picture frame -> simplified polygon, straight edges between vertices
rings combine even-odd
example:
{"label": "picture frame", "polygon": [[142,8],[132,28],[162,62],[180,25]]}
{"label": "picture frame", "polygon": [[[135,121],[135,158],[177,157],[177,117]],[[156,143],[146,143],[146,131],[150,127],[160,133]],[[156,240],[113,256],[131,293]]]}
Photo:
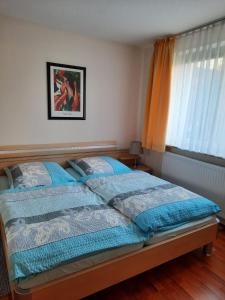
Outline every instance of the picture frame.
{"label": "picture frame", "polygon": [[58,120],[86,120],[86,67],[76,66],[71,65],[47,62],[47,80],[48,102],[48,119],[51,120],[53,119]]}

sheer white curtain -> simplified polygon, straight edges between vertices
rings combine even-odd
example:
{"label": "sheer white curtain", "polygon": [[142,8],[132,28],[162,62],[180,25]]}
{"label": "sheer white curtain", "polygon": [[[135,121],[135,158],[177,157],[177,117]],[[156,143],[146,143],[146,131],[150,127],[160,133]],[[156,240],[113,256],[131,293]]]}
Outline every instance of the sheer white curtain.
{"label": "sheer white curtain", "polygon": [[166,144],[187,150],[214,155],[225,158],[225,23],[221,22],[201,29],[197,31],[178,37],[176,43],[174,60],[172,74],[172,82]]}

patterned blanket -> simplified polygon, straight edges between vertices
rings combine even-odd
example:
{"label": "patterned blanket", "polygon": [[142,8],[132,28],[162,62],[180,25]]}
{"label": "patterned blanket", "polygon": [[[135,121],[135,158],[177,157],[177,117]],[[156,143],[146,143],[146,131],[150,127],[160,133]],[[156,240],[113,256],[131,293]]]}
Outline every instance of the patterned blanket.
{"label": "patterned blanket", "polygon": [[219,212],[220,208],[213,202],[190,191],[161,179],[140,171],[135,171],[135,172],[118,175],[100,177],[86,180],[86,183],[91,189],[105,200],[105,203],[115,208],[123,214],[135,222],[143,231],[152,233],[171,229],[191,221],[206,217]]}
{"label": "patterned blanket", "polygon": [[77,183],[69,183],[64,185],[38,188],[33,188],[20,191],[6,191],[0,193],[0,210],[5,228],[11,264],[11,280],[20,279],[50,269],[58,265],[87,254],[94,253],[98,251],[130,244],[138,243],[146,240],[146,235],[134,224],[126,217],[118,212],[113,208],[104,203],[98,196],[90,191],[88,187]]}

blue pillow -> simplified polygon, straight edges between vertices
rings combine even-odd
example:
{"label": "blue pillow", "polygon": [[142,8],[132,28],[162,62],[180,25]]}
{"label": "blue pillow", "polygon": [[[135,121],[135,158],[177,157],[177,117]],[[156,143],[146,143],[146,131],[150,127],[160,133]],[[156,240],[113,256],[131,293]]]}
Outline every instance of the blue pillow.
{"label": "blue pillow", "polygon": [[76,182],[76,179],[69,174],[58,164],[54,162],[29,162],[15,165],[11,167],[5,168],[5,171],[7,175],[9,180],[10,188],[16,188],[21,189],[42,186],[48,186],[54,184],[61,184],[71,182]]}
{"label": "blue pillow", "polygon": [[117,160],[107,156],[98,156],[94,157],[86,157],[74,160],[69,160],[68,163],[82,176],[105,175],[121,174],[124,173],[131,172],[131,169],[126,166]]}
{"label": "blue pillow", "polygon": [[77,180],[62,168],[58,163],[52,162],[44,162],[44,164],[47,169],[52,180],[52,184],[61,184],[71,182],[76,182]]}

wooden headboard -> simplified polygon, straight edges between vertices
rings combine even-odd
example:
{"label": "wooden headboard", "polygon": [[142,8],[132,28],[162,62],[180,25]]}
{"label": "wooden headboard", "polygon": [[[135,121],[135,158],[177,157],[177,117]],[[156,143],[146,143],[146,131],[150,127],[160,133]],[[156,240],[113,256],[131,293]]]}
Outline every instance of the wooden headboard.
{"label": "wooden headboard", "polygon": [[115,141],[102,141],[100,142],[92,142],[70,143],[46,144],[20,145],[0,146],[0,174],[4,174],[3,168],[9,166],[20,163],[32,161],[53,161],[57,162],[66,168],[67,164],[66,161],[69,159],[73,159],[81,157],[95,156],[106,155],[118,158],[129,151],[126,149],[118,149],[117,145]]}

